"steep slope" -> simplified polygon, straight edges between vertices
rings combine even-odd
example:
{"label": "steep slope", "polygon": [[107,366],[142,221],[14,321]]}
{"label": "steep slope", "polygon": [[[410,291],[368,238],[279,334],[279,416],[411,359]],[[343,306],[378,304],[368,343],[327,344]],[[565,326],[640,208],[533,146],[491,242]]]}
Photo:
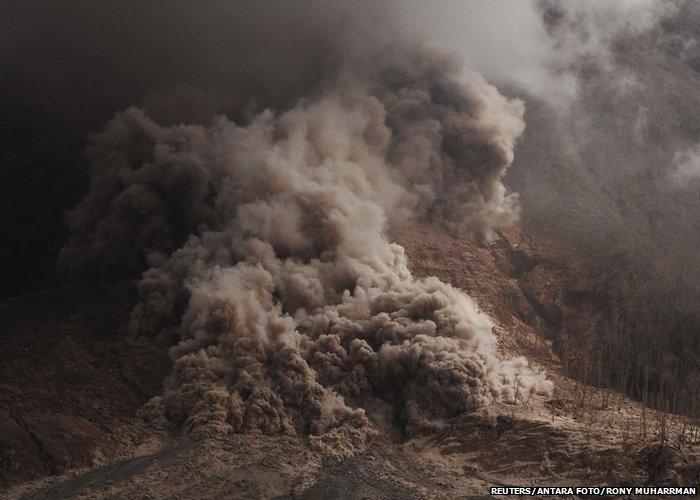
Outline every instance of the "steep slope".
{"label": "steep slope", "polygon": [[[630,9],[628,17],[599,16],[606,9],[624,8],[621,2],[606,3],[601,12],[588,3],[559,1],[541,3],[549,6],[544,19],[553,42],[563,46],[562,69],[576,76],[578,93],[565,112],[558,112],[544,99],[526,97],[526,129],[518,144],[505,184],[520,196],[523,226],[528,234],[540,233],[538,253],[547,259],[559,262],[564,284],[558,302],[576,310],[571,322],[562,325],[557,336],[558,350],[569,373],[583,380],[614,387],[654,406],[666,410],[697,415],[699,405],[700,332],[700,270],[697,257],[700,204],[695,149],[700,139],[700,75],[698,64],[700,53],[700,3],[692,1],[636,3],[665,13],[646,28],[631,15],[650,11]],[[600,357],[587,366],[575,358],[583,349],[586,359]]]}
{"label": "steep slope", "polygon": [[0,486],[6,486],[21,481],[63,472],[70,468],[90,466],[131,451],[143,438],[143,433],[134,419],[135,412],[147,399],[160,391],[161,382],[169,367],[166,351],[153,347],[129,344],[121,329],[134,302],[120,294],[64,287],[2,301],[0,305],[3,326],[0,336],[3,346],[0,354]]}
{"label": "steep slope", "polygon": [[[381,406],[368,409],[368,417],[381,432],[366,451],[345,459],[309,447],[306,439],[288,436],[236,435],[197,442],[154,434],[134,417],[137,408],[155,389],[167,368],[162,351],[123,341],[121,330],[130,301],[110,295],[103,296],[63,289],[2,303],[11,325],[6,334],[14,347],[2,377],[12,389],[3,405],[16,421],[28,421],[27,434],[3,436],[3,458],[22,454],[22,462],[2,461],[5,485],[77,468],[62,476],[22,484],[5,491],[9,497],[55,498],[85,495],[101,498],[131,496],[184,498],[225,496],[236,498],[287,496],[306,498],[332,497],[347,498],[453,497],[468,494],[485,494],[491,484],[638,484],[647,483],[692,484],[698,480],[698,430],[690,420],[654,412],[620,394],[587,386],[564,377],[550,338],[562,326],[575,320],[575,309],[561,301],[563,271],[547,258],[551,251],[514,227],[504,230],[493,242],[480,244],[425,226],[400,228],[391,236],[406,247],[412,269],[418,275],[436,275],[469,292],[494,321],[501,351],[526,354],[557,383],[553,398],[537,396],[514,405],[501,403],[455,419],[444,431],[407,439]],[[68,339],[62,343],[41,341],[50,325]],[[52,446],[71,458],[60,463]],[[40,367],[28,368],[29,359],[40,359]],[[34,435],[37,448],[22,446]],[[31,433],[33,422],[42,422],[43,427]],[[41,398],[44,386],[52,396]]]}

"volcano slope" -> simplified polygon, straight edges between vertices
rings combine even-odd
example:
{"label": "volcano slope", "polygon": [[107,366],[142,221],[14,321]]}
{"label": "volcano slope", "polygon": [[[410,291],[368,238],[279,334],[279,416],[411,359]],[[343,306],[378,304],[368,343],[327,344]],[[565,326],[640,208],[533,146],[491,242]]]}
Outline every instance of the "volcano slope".
{"label": "volcano slope", "polygon": [[[502,402],[450,419],[442,429],[409,436],[381,402],[366,408],[367,417],[378,432],[365,449],[349,456],[338,456],[329,448],[315,447],[309,438],[290,435],[232,434],[216,438],[173,437],[143,422],[136,412],[150,397],[159,393],[162,379],[170,369],[166,348],[158,342],[125,336],[126,314],[133,303],[128,294],[75,287],[59,288],[2,302],[5,323],[2,368],[2,495],[11,498],[272,498],[450,498],[467,495],[486,495],[490,485],[653,484],[698,484],[698,430],[687,417],[658,413],[616,392],[586,385],[566,378],[547,334],[576,319],[576,311],[559,299],[566,287],[560,262],[533,234],[523,234],[516,225],[502,229],[493,242],[481,244],[425,225],[413,225],[393,230],[392,239],[406,247],[410,267],[417,276],[435,275],[469,293],[494,320],[499,349],[504,355],[525,354],[556,383],[551,396],[535,395],[514,404]],[[559,257],[568,251],[559,247]]]}
{"label": "volcano slope", "polygon": [[[697,416],[697,385],[697,326],[680,315],[664,321],[663,307],[645,307],[661,290],[627,292],[675,270],[683,286],[695,282],[698,198],[688,185],[669,187],[669,175],[691,174],[697,139],[697,61],[692,4],[629,20],[626,9],[576,9],[577,2],[536,2],[557,55],[552,68],[579,81],[579,92],[568,113],[518,87],[504,94],[486,80],[420,37],[376,28],[374,12],[316,12],[326,1],[267,14],[247,9],[184,9],[170,20],[154,5],[150,13],[117,5],[91,17],[70,9],[56,40],[46,36],[37,47],[61,48],[72,57],[31,57],[20,50],[8,60],[22,70],[32,60],[58,61],[56,80],[18,71],[19,93],[31,81],[30,102],[52,101],[70,87],[73,96],[55,110],[65,122],[82,122],[70,135],[82,145],[86,130],[87,194],[58,165],[82,169],[73,148],[38,148],[51,124],[3,140],[3,164],[22,181],[8,196],[15,237],[62,246],[56,270],[69,285],[2,302],[0,474],[4,494],[11,497],[450,497],[484,493],[490,484],[697,483],[697,419],[659,413],[607,389],[613,385],[659,408]],[[49,238],[35,220],[51,216],[86,194],[67,216],[68,242],[62,229]],[[52,265],[41,265],[19,244],[4,262],[44,273]],[[176,70],[137,84],[138,74],[151,75],[167,46]],[[29,20],[64,16],[40,4],[19,15]],[[42,205],[62,176],[69,195],[62,203]],[[90,90],[99,87],[110,93],[124,80],[135,90],[113,100]],[[629,271],[604,279],[623,249]],[[678,306],[697,306],[697,289],[690,286]],[[103,79],[82,78],[95,72],[94,60],[107,60]],[[110,52],[99,36],[119,33],[117,50]],[[193,76],[196,89],[180,89],[178,75]],[[204,27],[203,35],[182,28],[181,18]],[[72,80],[63,64],[78,55]],[[129,36],[131,25],[141,26],[145,36]],[[43,179],[47,189],[21,189]],[[108,61],[143,62],[130,69]],[[34,48],[21,36],[15,46]],[[10,281],[25,281],[16,269]]]}

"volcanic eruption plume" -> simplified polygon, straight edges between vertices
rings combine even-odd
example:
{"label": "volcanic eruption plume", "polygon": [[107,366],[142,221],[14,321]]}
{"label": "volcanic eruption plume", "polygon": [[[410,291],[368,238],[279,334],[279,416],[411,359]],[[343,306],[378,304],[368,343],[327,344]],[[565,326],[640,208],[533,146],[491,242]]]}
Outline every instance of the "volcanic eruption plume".
{"label": "volcanic eruption plume", "polygon": [[135,334],[177,339],[171,351],[174,366],[161,394],[142,409],[145,418],[174,430],[203,435],[221,435],[234,432],[289,433],[310,437],[312,443],[341,454],[360,449],[376,431],[362,408],[373,401],[383,401],[407,435],[440,428],[447,419],[496,401],[510,401],[551,390],[551,384],[522,358],[503,360],[498,356],[491,321],[466,294],[437,279],[412,276],[402,247],[388,240],[386,227],[419,217],[461,232],[485,235],[517,214],[517,202],[500,181],[513,158],[513,146],[524,128],[522,102],[505,98],[477,74],[465,72],[451,60],[417,44],[391,42],[355,53],[286,111],[267,109],[235,122],[221,114],[206,124],[160,124],[143,109],[132,107],[112,118],[92,140],[87,153],[92,165],[90,191],[68,218],[73,236],[59,257],[62,275],[75,279],[105,280],[140,275],[137,286],[140,302],[131,314],[130,328]]}

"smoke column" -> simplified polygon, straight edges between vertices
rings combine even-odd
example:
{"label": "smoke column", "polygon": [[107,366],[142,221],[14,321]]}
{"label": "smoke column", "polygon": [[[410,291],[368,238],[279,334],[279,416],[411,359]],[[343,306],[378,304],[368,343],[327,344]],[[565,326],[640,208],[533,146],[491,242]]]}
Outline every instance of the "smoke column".
{"label": "smoke column", "polygon": [[507,99],[476,74],[465,72],[450,59],[414,43],[392,40],[355,49],[316,86],[286,110],[264,109],[236,122],[220,114],[206,124],[163,125],[136,106],[116,115],[92,140],[87,154],[92,166],[89,193],[68,217],[73,236],[58,258],[61,274],[72,279],[107,280],[143,273],[137,284],[140,303],[132,312],[130,327],[134,334],[177,338],[171,353],[175,365],[162,394],[141,411],[146,419],[172,429],[199,435],[220,435],[233,432],[290,433],[310,437],[312,443],[341,455],[360,449],[376,431],[362,408],[373,401],[388,403],[394,418],[408,435],[438,429],[450,418],[496,401],[509,401],[551,391],[551,383],[530,368],[522,357],[503,361],[497,353],[491,321],[466,294],[435,278],[418,279],[409,272],[403,248],[387,240],[386,226],[419,217],[461,232],[484,235],[517,215],[517,203],[501,183],[523,128],[523,103]]}

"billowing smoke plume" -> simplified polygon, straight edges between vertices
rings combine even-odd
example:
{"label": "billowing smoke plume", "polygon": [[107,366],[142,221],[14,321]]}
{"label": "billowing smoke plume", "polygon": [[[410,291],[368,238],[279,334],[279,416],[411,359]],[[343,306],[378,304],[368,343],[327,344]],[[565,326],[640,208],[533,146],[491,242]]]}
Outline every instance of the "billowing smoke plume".
{"label": "billowing smoke plume", "polygon": [[409,272],[403,248],[387,240],[386,225],[419,216],[457,230],[485,234],[515,214],[515,205],[501,181],[512,160],[515,141],[523,130],[523,104],[506,99],[477,75],[462,72],[451,61],[412,44],[398,44],[352,57],[339,71],[285,112],[264,110],[240,125],[221,115],[209,125],[159,125],[142,110],[133,107],[119,114],[94,137],[88,153],[93,168],[90,192],[69,218],[74,236],[59,258],[62,272],[73,277],[112,279],[145,271],[137,286],[141,301],[131,315],[131,331],[144,335],[178,335],[171,351],[175,366],[162,394],[144,408],[145,416],[197,434],[220,434],[232,432],[293,433],[315,436],[312,441],[341,453],[358,448],[375,432],[362,407],[376,399],[389,404],[396,420],[408,434],[441,427],[447,419],[494,401],[512,401],[552,387],[542,374],[533,372],[522,358],[505,361],[498,357],[490,319],[466,295],[435,278],[418,279]]}

